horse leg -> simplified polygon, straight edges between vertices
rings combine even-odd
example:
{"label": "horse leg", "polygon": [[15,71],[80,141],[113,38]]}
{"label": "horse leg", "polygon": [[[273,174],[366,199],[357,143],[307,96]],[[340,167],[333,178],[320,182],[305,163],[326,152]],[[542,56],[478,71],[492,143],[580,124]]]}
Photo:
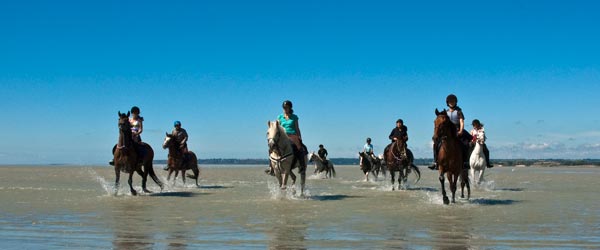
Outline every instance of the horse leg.
{"label": "horse leg", "polygon": [[445,179],[443,174],[442,172],[439,176],[439,180],[441,184],[443,198],[443,202],[446,206],[447,205],[449,204],[449,200],[446,193],[445,186]]}
{"label": "horse leg", "polygon": [[394,171],[390,171],[391,181],[392,186],[392,190],[395,190],[395,185],[394,187],[395,181],[395,173]]}
{"label": "horse leg", "polygon": [[173,172],[173,169],[171,168],[169,168],[168,172],[167,181],[169,181],[171,176]]}
{"label": "horse leg", "polygon": [[114,192],[116,192],[113,194],[117,195],[118,193],[120,177],[120,172],[119,168],[115,167],[115,176],[116,176]]}
{"label": "horse leg", "polygon": [[452,194],[452,203],[455,203],[455,196],[457,189],[457,184],[458,178],[459,176],[455,174],[448,176],[448,178],[450,182],[450,187]]}
{"label": "horse leg", "polygon": [[471,167],[470,171],[469,169],[469,174],[470,178],[474,181],[474,184],[479,184],[475,181],[477,181],[477,178],[475,178],[475,171],[474,167]]}
{"label": "horse leg", "polygon": [[295,185],[296,181],[296,175],[292,172],[294,171],[290,171],[289,175],[292,180],[292,186]]}
{"label": "horse leg", "polygon": [[[302,165],[302,163],[301,163],[299,171],[300,175],[301,187],[301,196],[304,196],[305,183],[306,179],[306,171],[307,167],[306,165]],[[306,158],[305,161],[303,162],[306,162]]]}
{"label": "horse leg", "polygon": [[173,186],[174,185],[176,184],[176,180],[178,176],[179,172],[180,171],[176,170],[174,172],[175,174],[173,182]]}
{"label": "horse leg", "polygon": [[137,192],[134,188],[133,190],[132,184],[132,180],[133,172],[132,170],[129,174],[128,183],[130,187],[131,194],[135,196],[136,194],[137,196]]}
{"label": "horse leg", "polygon": [[182,180],[185,187],[186,181],[186,179],[185,174],[186,170],[182,170],[181,172],[182,178]]}
{"label": "horse leg", "polygon": [[482,166],[482,169],[480,170],[479,177],[479,183],[483,182],[485,180],[483,179],[484,173],[486,166]]}
{"label": "horse leg", "polygon": [[146,188],[147,174],[142,171],[141,167],[139,168],[137,168],[136,171],[142,178],[142,188],[145,193],[153,193],[150,191]]}
{"label": "horse leg", "polygon": [[471,199],[470,198],[470,192],[471,194],[470,187],[470,180],[468,178],[468,174],[466,173],[464,173],[466,179],[465,181],[467,188],[468,193],[467,196],[467,200]]}
{"label": "horse leg", "polygon": [[[465,177],[466,173],[464,172],[462,172],[461,176],[460,180],[461,178],[461,184],[460,182],[461,188],[461,198],[465,199],[464,198],[464,190],[466,183]],[[463,171],[465,171],[464,169]]]}

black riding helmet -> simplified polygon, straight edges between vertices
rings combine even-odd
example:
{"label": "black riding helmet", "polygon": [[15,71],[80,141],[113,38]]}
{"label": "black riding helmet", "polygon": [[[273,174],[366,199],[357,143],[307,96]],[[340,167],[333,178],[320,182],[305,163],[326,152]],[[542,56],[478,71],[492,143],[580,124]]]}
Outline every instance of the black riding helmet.
{"label": "black riding helmet", "polygon": [[478,119],[474,119],[472,122],[472,126],[482,127],[483,126]]}
{"label": "black riding helmet", "polygon": [[366,140],[367,142],[371,142],[371,138],[367,138]]}
{"label": "black riding helmet", "polygon": [[139,114],[140,112],[140,111],[139,107],[135,106],[134,105],[131,109],[131,113],[135,113]]}
{"label": "black riding helmet", "polygon": [[451,102],[459,103],[458,102],[458,100],[456,96],[457,95],[451,94],[449,95],[448,95],[446,99],[446,103],[447,105]]}
{"label": "black riding helmet", "polygon": [[286,100],[282,103],[282,107],[285,108],[287,106],[290,108],[294,107],[293,106],[292,102],[288,100]]}

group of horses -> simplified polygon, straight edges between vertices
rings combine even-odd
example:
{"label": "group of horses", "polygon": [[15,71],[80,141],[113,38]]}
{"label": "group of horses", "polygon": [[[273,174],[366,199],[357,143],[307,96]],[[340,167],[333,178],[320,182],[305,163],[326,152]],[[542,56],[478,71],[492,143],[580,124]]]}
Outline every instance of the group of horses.
{"label": "group of horses", "polygon": [[[461,197],[464,198],[464,188],[467,187],[467,199],[470,199],[470,185],[468,170],[462,167],[464,162],[461,143],[456,132],[457,128],[450,120],[445,110],[440,112],[436,108],[435,113],[433,140],[440,142],[437,160],[439,178],[444,204],[450,203],[445,186],[445,178],[448,178],[453,203],[455,203],[458,179],[461,179]],[[292,177],[292,186],[297,178],[291,170],[297,168],[301,177],[301,191],[303,195],[305,186],[306,164],[308,156],[295,153],[291,141],[278,121],[268,121],[267,138],[269,149],[270,164],[282,190],[286,188],[288,177]],[[413,164],[414,156],[401,140],[392,143],[387,151],[382,156],[378,157],[359,152],[361,169],[368,181],[369,173],[373,173],[376,177],[387,170],[391,174],[392,189],[395,189],[395,173],[399,171],[398,183],[399,190],[402,182],[406,183],[408,176],[413,170],[417,176],[416,183],[420,178],[420,170]],[[482,180],[484,170],[486,165],[481,148],[482,138],[476,138],[475,148],[471,154],[469,161],[471,168],[471,176],[475,176],[475,171],[480,171],[477,180],[478,185]],[[309,158],[317,164],[317,172],[326,171],[328,177],[335,173],[332,163],[324,165],[318,155],[311,153]],[[299,160],[300,156],[304,161]]]}
{"label": "group of horses", "polygon": [[[138,173],[142,178],[142,188],[145,193],[152,193],[146,187],[147,178],[149,174],[152,179],[162,190],[164,186],[154,172],[153,167],[154,152],[151,146],[146,143],[135,143],[132,137],[131,125],[129,121],[130,111],[126,114],[119,111],[118,116],[119,138],[113,154],[114,169],[116,177],[115,184],[115,194],[119,190],[120,172],[124,172],[129,174],[128,182],[130,189],[131,195],[137,195],[137,191],[132,187],[132,178],[134,173]],[[163,149],[168,149],[169,153],[167,164],[169,173],[166,181],[170,180],[171,174],[175,171],[175,180],[179,172],[181,172],[183,181],[185,184],[185,174],[186,170],[191,170],[195,175],[188,175],[189,178],[195,179],[197,187],[198,185],[199,171],[197,157],[192,151],[183,152],[180,146],[180,142],[173,135],[166,133],[166,137],[162,145]]]}
{"label": "group of horses", "polygon": [[[462,167],[464,161],[460,141],[457,135],[455,126],[450,120],[445,110],[440,112],[436,108],[433,137],[434,141],[440,141],[440,148],[437,158],[437,162],[439,169],[439,178],[444,204],[449,204],[450,200],[447,195],[445,187],[445,178],[448,178],[452,195],[452,200],[454,204],[458,179],[461,178],[461,197],[464,197],[464,188],[467,187],[468,195],[466,199],[470,198],[470,188],[468,171]],[[129,120],[130,113],[125,114],[118,111],[119,139],[114,151],[115,191],[118,191],[120,176],[121,171],[129,174],[128,182],[132,196],[138,193],[132,186],[132,175],[137,172],[142,178],[142,188],[144,192],[151,193],[146,187],[147,177],[151,177],[153,181],[163,189],[163,184],[156,175],[153,169],[154,152],[151,146],[146,143],[137,143],[133,141],[131,127]],[[301,178],[301,195],[304,194],[308,156],[295,150],[292,142],[278,121],[268,121],[267,135],[270,163],[281,189],[286,189],[288,182],[288,177],[292,177],[292,186],[296,181],[296,175],[291,171],[297,168]],[[420,171],[413,163],[414,157],[411,151],[407,149],[402,141],[395,141],[382,157],[376,157],[360,152],[361,169],[368,180],[368,174],[373,172],[376,176],[388,170],[391,176],[392,188],[395,189],[395,172],[399,172],[398,181],[399,190],[402,182],[407,182],[408,175],[414,170],[417,177],[417,182],[420,178]],[[175,179],[180,171],[185,182],[185,170],[192,170],[194,174],[187,177],[194,179],[198,186],[199,171],[197,157],[192,151],[183,151],[175,136],[167,133],[162,147],[169,150],[169,154],[167,164],[169,172],[167,179],[175,172]],[[481,182],[486,164],[480,144],[484,138],[476,138],[475,147],[470,157],[471,176],[475,176],[475,171],[480,171],[476,184]],[[325,172],[327,177],[335,177],[335,169],[330,160],[327,164],[316,154],[311,153],[310,158],[316,165],[316,172]]]}

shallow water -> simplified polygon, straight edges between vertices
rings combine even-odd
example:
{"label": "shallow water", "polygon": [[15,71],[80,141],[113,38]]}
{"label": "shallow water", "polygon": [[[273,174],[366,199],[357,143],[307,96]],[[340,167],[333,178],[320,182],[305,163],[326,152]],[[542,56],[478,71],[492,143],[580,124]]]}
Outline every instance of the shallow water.
{"label": "shallow water", "polygon": [[[194,249],[198,248],[217,249],[505,249],[520,248],[571,249],[592,249],[600,247],[600,202],[596,187],[600,176],[600,169],[565,167],[543,168],[495,168],[487,170],[485,183],[472,189],[471,200],[458,199],[456,204],[443,205],[437,173],[422,167],[423,176],[419,183],[409,185],[406,190],[392,191],[388,180],[366,182],[357,166],[337,166],[337,178],[328,180],[313,176],[308,177],[306,196],[300,197],[291,190],[279,191],[275,178],[263,174],[263,166],[201,166],[200,189],[189,179],[185,187],[178,178],[176,185],[168,184],[163,192],[149,179],[148,188],[156,193],[130,196],[126,176],[122,174],[120,190],[114,195],[114,171],[108,167],[46,167],[6,166],[0,169],[0,249]],[[134,187],[141,192],[141,178],[135,175]],[[167,174],[156,165],[156,171],[164,181]]]}

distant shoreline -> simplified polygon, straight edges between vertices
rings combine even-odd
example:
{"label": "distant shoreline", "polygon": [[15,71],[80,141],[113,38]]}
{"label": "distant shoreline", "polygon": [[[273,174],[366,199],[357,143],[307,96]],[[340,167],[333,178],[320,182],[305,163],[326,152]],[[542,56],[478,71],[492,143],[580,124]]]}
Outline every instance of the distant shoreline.
{"label": "distant shoreline", "polygon": [[[570,166],[579,166],[600,167],[600,159],[496,159],[491,161],[494,166],[515,167],[528,167],[532,166],[547,167]],[[261,165],[266,166],[270,163],[268,159],[236,159],[230,158],[226,159],[220,158],[215,158],[211,159],[199,159],[198,162],[202,165]],[[96,163],[85,164],[69,163],[49,163],[45,164],[41,163],[21,163],[17,164],[0,164],[0,166],[74,166],[109,166],[108,164]],[[331,158],[330,160],[336,165],[359,165],[359,161],[358,158]],[[414,160],[415,165],[420,166],[430,165],[433,161],[431,158],[419,158]],[[165,160],[155,160],[153,164],[161,165],[165,165],[167,161]]]}
{"label": "distant shoreline", "polygon": [[[549,166],[547,167],[556,166],[600,166],[600,159],[495,159],[497,160],[491,159],[492,164],[500,166]],[[269,159],[228,159],[216,158],[214,159],[200,159],[198,164],[217,165],[269,165]],[[331,158],[330,160],[337,165],[359,165],[359,161],[358,158]],[[414,161],[415,165],[428,165],[432,163],[434,159],[426,158],[419,158]],[[155,164],[166,164],[166,160],[155,160]]]}

